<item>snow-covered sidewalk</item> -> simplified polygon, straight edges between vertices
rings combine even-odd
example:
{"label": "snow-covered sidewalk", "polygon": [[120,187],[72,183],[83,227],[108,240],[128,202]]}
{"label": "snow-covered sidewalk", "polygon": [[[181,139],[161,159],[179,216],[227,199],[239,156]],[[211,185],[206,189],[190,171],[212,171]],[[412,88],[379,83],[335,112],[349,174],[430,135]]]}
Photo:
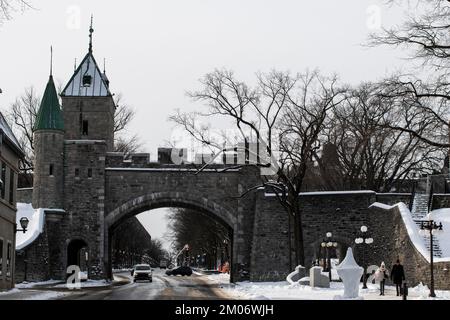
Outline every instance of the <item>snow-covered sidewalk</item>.
{"label": "snow-covered sidewalk", "polygon": [[[16,285],[14,289],[4,292],[0,292],[0,300],[46,300],[59,299],[69,295],[74,292],[79,291],[76,289],[71,290],[64,281],[56,280],[49,280],[51,281],[39,282],[21,283]],[[106,288],[115,284],[105,280],[89,280],[80,282],[81,289],[87,289]],[[120,282],[119,278],[116,282]]]}
{"label": "snow-covered sidewalk", "polygon": [[71,293],[67,292],[55,291],[45,290],[23,289],[13,288],[15,289],[10,290],[6,292],[0,292],[0,300],[47,300],[60,299]]}
{"label": "snow-covered sidewalk", "polygon": [[[287,282],[283,281],[279,282],[241,282],[234,284],[229,283],[229,274],[220,274],[216,275],[207,275],[208,281],[219,285],[220,287],[227,295],[236,299],[263,300],[334,300],[336,296],[342,296],[344,289],[342,282],[332,282],[330,288],[312,288],[308,286],[296,285],[291,285]],[[385,291],[385,296],[379,296],[379,285],[368,284],[368,289],[363,290],[361,283],[360,294],[364,300],[400,300],[403,298],[396,296],[395,287],[390,286],[386,286]],[[409,289],[409,293],[408,300],[421,300],[432,299],[428,297],[429,291],[427,286],[420,285]],[[436,291],[437,297],[433,299],[442,300],[450,300],[450,291],[440,291]]]}

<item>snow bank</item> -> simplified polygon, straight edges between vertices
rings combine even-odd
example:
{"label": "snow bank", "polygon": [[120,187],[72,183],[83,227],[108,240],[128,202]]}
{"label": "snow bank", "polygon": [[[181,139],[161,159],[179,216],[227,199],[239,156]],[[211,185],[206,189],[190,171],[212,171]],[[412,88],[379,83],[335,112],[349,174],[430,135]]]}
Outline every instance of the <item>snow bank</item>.
{"label": "snow bank", "polygon": [[[111,282],[110,282],[106,280],[88,280],[86,281],[80,282],[81,288],[90,288],[107,287],[111,286]],[[61,284],[59,284],[53,287],[56,288],[67,288],[67,284],[65,283]]]}
{"label": "snow bank", "polygon": [[[369,190],[356,190],[354,191],[330,191],[310,192],[302,192],[298,194],[301,196],[319,196],[338,195],[342,195],[363,194],[377,194],[373,191]],[[274,193],[266,192],[264,197],[274,197],[277,195]],[[265,187],[261,188],[264,189],[264,188]]]}
{"label": "snow bank", "polygon": [[61,282],[61,280],[47,280],[49,281],[37,282],[23,282],[18,284],[17,283],[15,287],[18,289],[29,289],[37,287],[54,286],[52,285],[60,284]]}
{"label": "snow bank", "polygon": [[[330,288],[312,288],[309,286],[297,284],[291,285],[287,282],[239,282],[234,285],[224,286],[221,289],[228,295],[237,299],[264,300],[336,300],[341,296],[344,290],[344,286],[342,282],[330,282]],[[395,291],[395,287],[391,286],[386,286],[386,296],[379,296],[379,286],[369,283],[367,285],[369,289],[362,289],[362,285],[360,282],[359,287],[360,296],[357,300],[401,300],[403,297],[397,297]],[[429,292],[426,287],[410,288],[410,294],[408,299],[413,300],[432,299],[428,297]],[[446,300],[450,299],[450,291],[444,291],[436,290],[437,298],[433,299]]]}
{"label": "snow bank", "polygon": [[[430,253],[426,246],[424,239],[419,233],[419,228],[413,219],[410,211],[406,205],[402,202],[396,204],[392,206],[375,202],[370,207],[375,207],[387,210],[398,207],[402,218],[409,236],[413,244],[422,256],[430,263]],[[446,248],[450,247],[449,240],[450,242],[450,209],[440,209],[432,212],[433,217],[442,217],[446,219],[447,229],[445,226],[443,220],[444,230],[444,234],[437,237],[440,245],[445,243]],[[433,258],[434,262],[450,262],[450,250],[442,250],[443,256],[442,258]]]}
{"label": "snow bank", "polygon": [[444,208],[442,209],[432,210],[431,215],[432,219],[439,223],[441,222],[443,226],[443,233],[435,236],[439,243],[439,246],[442,252],[442,257],[450,257],[450,208]]}

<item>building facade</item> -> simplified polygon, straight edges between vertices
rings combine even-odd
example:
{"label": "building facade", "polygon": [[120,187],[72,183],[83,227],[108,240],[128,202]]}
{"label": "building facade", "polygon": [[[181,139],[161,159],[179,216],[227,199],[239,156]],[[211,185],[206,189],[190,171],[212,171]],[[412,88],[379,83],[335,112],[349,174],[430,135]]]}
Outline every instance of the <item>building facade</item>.
{"label": "building facade", "polygon": [[16,216],[16,199],[17,179],[19,171],[19,161],[23,156],[23,152],[16,138],[0,112],[0,206],[0,291],[14,288],[15,252]]}

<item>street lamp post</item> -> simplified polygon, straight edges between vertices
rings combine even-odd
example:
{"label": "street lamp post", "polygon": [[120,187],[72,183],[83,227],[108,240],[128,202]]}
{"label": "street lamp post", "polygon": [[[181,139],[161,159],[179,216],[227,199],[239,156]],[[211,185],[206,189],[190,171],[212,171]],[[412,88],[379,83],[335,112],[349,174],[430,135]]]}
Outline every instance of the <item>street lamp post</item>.
{"label": "street lamp post", "polygon": [[332,239],[332,235],[331,231],[326,233],[326,237],[327,238],[322,241],[321,246],[326,252],[326,257],[324,257],[324,266],[323,270],[329,272],[329,280],[332,281],[331,266],[331,256],[330,251],[332,247],[336,248],[338,244]]}
{"label": "street lamp post", "polygon": [[430,240],[430,292],[429,297],[436,297],[434,286],[434,264],[433,259],[434,255],[433,250],[433,236],[440,234],[443,232],[442,222],[438,225],[435,221],[431,219],[431,215],[430,214],[427,216],[428,220],[418,220],[421,224],[419,234],[422,236],[429,236]]}
{"label": "street lamp post", "polygon": [[[367,234],[368,229],[367,226],[363,226],[360,228],[361,234],[361,236],[355,239],[355,243],[358,244],[364,244],[369,245],[373,243],[373,238],[369,237]],[[363,266],[364,270],[363,279],[363,289],[367,289],[367,268],[365,247],[363,247]]]}

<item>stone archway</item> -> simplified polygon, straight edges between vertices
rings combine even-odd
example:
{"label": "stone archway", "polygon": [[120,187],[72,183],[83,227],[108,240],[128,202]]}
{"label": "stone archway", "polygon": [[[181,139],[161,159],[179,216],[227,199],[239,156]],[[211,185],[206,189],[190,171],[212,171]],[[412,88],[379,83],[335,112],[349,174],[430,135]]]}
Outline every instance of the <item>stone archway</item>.
{"label": "stone archway", "polygon": [[82,272],[86,272],[86,277],[88,273],[88,258],[89,247],[87,242],[82,239],[76,238],[78,239],[73,239],[68,243],[67,248],[67,266],[75,265],[79,267]]}
{"label": "stone archway", "polygon": [[230,229],[232,237],[231,250],[231,262],[230,281],[233,282],[236,276],[236,269],[233,265],[233,261],[237,261],[238,252],[237,251],[236,241],[238,225],[237,215],[233,215],[229,210],[224,208],[215,202],[203,197],[194,197],[191,193],[177,192],[157,192],[137,197],[124,203],[106,215],[104,223],[105,227],[104,232],[104,264],[108,278],[112,278],[111,243],[111,237],[113,229],[126,219],[136,215],[153,209],[174,207],[194,209],[219,221]]}

